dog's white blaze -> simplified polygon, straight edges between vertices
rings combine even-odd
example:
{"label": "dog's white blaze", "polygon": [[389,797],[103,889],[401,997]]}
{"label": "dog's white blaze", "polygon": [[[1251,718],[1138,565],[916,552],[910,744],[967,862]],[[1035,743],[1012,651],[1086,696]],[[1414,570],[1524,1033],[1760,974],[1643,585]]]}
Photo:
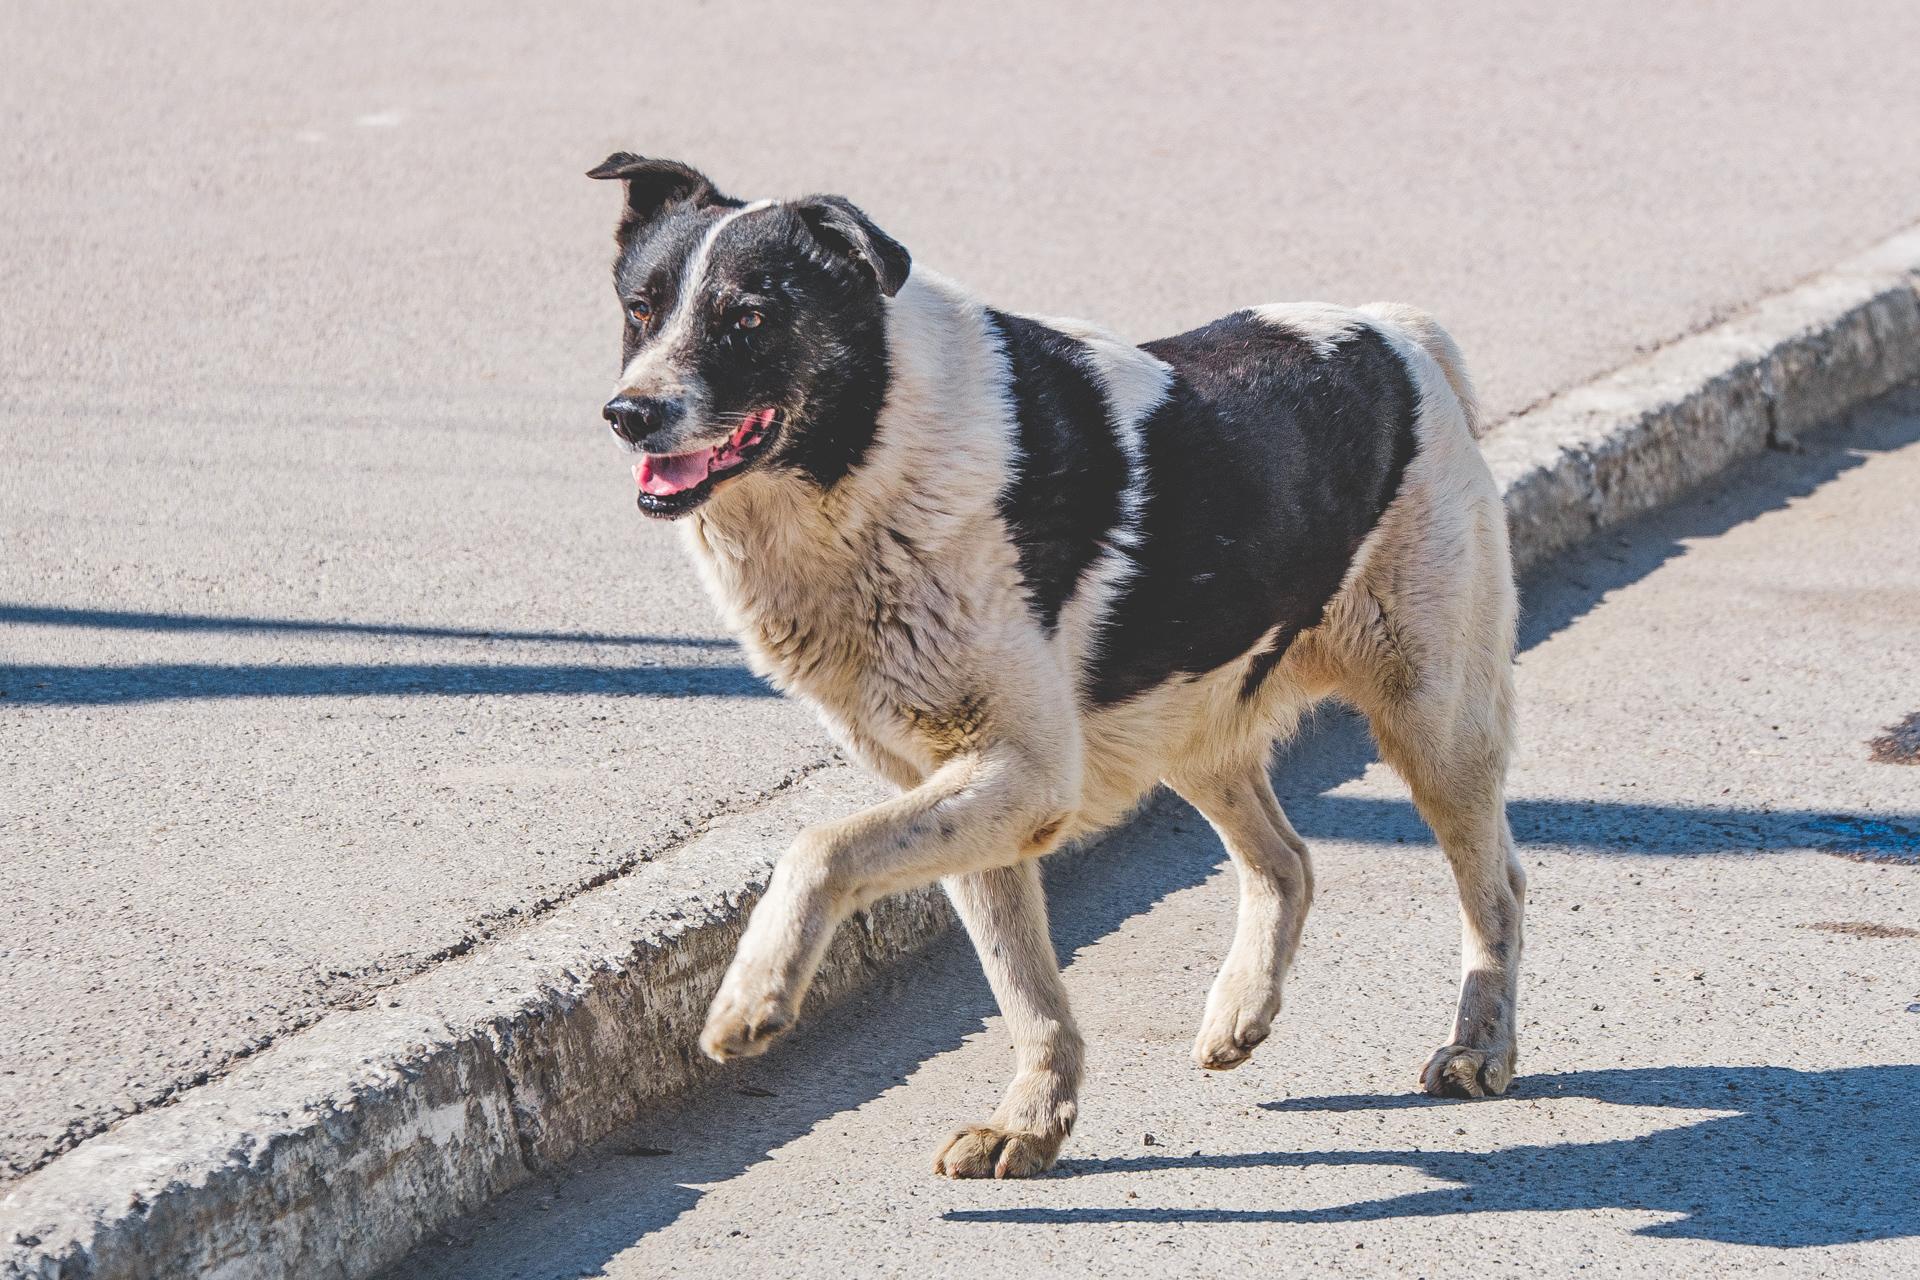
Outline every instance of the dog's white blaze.
{"label": "dog's white blaze", "polygon": [[1352,308],[1321,302],[1302,302],[1257,306],[1249,310],[1262,321],[1296,334],[1308,342],[1318,357],[1325,359],[1332,355],[1338,343],[1352,336],[1365,322],[1365,318]]}
{"label": "dog's white blaze", "polygon": [[670,358],[675,348],[685,337],[691,326],[696,302],[716,242],[729,225],[745,215],[771,207],[776,201],[763,198],[721,217],[708,232],[689,259],[681,278],[679,291],[674,308],[655,339],[639,352],[622,373],[621,388],[624,392],[639,383],[652,371],[654,366]]}

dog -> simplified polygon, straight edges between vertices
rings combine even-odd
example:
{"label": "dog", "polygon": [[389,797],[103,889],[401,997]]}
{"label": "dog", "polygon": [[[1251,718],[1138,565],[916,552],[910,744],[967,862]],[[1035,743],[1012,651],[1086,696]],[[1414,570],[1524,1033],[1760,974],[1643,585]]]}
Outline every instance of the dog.
{"label": "dog", "polygon": [[625,184],[613,276],[624,317],[621,377],[603,414],[631,459],[641,512],[680,522],[691,557],[757,674],[810,702],[847,753],[900,789],[895,799],[799,834],[775,869],[709,1010],[699,1044],[716,1061],[760,1054],[793,1025],[836,926],[879,897],[940,880],[973,942],[1015,1044],[1015,1074],[997,1111],[940,1146],[933,1170],[953,1177],[1023,1177],[1050,1169],[1075,1120],[1084,1055],[1049,938],[1038,859],[1117,823],[1164,782],[1212,824],[1239,874],[1238,922],[1192,1047],[1201,1068],[1234,1069],[1269,1035],[1313,895],[1312,859],[1269,785],[1270,755],[1316,702],[1335,697],[1360,709],[1451,863],[1462,903],[1463,974],[1452,1036],[1425,1063],[1420,1082],[1432,1095],[1499,1095],[1512,1080],[1525,881],[1505,815],[1503,787],[1513,740],[1515,593],[1502,499],[1475,442],[1481,422],[1460,350],[1429,315],[1407,306],[1270,305],[1238,311],[1190,332],[1136,346],[1091,324],[997,311],[924,267],[844,196],[743,202],[688,165],[617,152],[588,175]]}

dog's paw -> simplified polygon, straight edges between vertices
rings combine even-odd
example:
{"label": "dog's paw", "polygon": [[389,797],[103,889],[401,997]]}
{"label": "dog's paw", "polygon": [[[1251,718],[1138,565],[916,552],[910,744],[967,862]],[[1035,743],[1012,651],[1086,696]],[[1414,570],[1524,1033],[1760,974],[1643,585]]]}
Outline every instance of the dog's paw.
{"label": "dog's paw", "polygon": [[1504,1094],[1513,1076],[1512,1053],[1496,1053],[1460,1044],[1449,1044],[1437,1050],[1428,1061],[1421,1074],[1421,1084],[1426,1093],[1438,1097],[1475,1098]]}
{"label": "dog's paw", "polygon": [[710,1058],[718,1062],[762,1054],[795,1024],[797,1014],[790,1002],[779,994],[766,992],[743,994],[729,986],[722,989],[710,1009],[700,1039],[701,1050]]}
{"label": "dog's paw", "polygon": [[1230,1008],[1208,1012],[1192,1049],[1192,1059],[1197,1066],[1207,1070],[1221,1071],[1234,1069],[1248,1060],[1254,1049],[1270,1035],[1272,1015],[1263,1016]]}
{"label": "dog's paw", "polygon": [[933,1169],[936,1174],[954,1178],[1026,1178],[1045,1172],[1054,1164],[1065,1135],[1052,1136],[1036,1133],[1004,1130],[987,1125],[975,1125],[956,1131],[941,1147],[934,1158]]}
{"label": "dog's paw", "polygon": [[953,1178],[1027,1178],[1051,1170],[1067,1135],[1049,1136],[987,1125],[971,1125],[955,1133],[933,1156],[933,1172]]}

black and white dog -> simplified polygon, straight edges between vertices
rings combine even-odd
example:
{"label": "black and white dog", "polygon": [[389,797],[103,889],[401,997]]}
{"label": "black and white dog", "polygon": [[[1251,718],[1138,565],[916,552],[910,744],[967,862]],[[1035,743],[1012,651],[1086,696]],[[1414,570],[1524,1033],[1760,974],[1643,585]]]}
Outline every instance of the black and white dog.
{"label": "black and white dog", "polygon": [[1361,708],[1449,858],[1463,903],[1464,971],[1454,1032],[1421,1073],[1429,1093],[1500,1094],[1513,1076],[1524,882],[1504,812],[1503,785],[1512,739],[1515,600],[1502,502],[1474,441],[1477,410],[1458,349],[1430,317],[1405,306],[1264,305],[1138,348],[1091,325],[996,311],[925,268],[843,197],[740,202],[685,165],[619,153],[590,172],[626,185],[614,277],[625,319],[622,377],[604,415],[631,452],[642,512],[683,521],[688,549],[758,672],[809,700],[851,754],[900,788],[897,799],[799,835],[779,864],[712,1005],[700,1043],[717,1060],[758,1053],[792,1025],[835,926],[879,896],[942,879],[974,942],[1016,1044],[1017,1072],[998,1111],[944,1143],[934,1168],[955,1176],[1023,1177],[1050,1167],[1074,1121],[1083,1054],[1048,937],[1037,859],[1116,822],[1163,781],[1211,821],[1240,873],[1239,921],[1192,1050],[1201,1067],[1237,1067],[1270,1032],[1313,891],[1310,855],[1269,788],[1269,755],[1315,701],[1333,695]]}

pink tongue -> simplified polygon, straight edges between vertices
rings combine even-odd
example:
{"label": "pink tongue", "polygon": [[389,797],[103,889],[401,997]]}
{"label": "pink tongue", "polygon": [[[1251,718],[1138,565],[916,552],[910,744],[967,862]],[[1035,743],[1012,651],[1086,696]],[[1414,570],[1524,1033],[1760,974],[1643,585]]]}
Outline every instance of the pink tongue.
{"label": "pink tongue", "polygon": [[744,420],[727,442],[714,448],[675,455],[646,454],[633,468],[634,477],[640,489],[650,494],[664,496],[688,490],[703,482],[712,472],[729,470],[743,462],[740,451],[749,444],[757,442],[774,417],[774,410],[769,408],[754,413]]}
{"label": "pink tongue", "polygon": [[664,496],[691,489],[706,479],[713,454],[712,449],[675,455],[645,455],[633,469],[635,479],[640,489],[650,494]]}

